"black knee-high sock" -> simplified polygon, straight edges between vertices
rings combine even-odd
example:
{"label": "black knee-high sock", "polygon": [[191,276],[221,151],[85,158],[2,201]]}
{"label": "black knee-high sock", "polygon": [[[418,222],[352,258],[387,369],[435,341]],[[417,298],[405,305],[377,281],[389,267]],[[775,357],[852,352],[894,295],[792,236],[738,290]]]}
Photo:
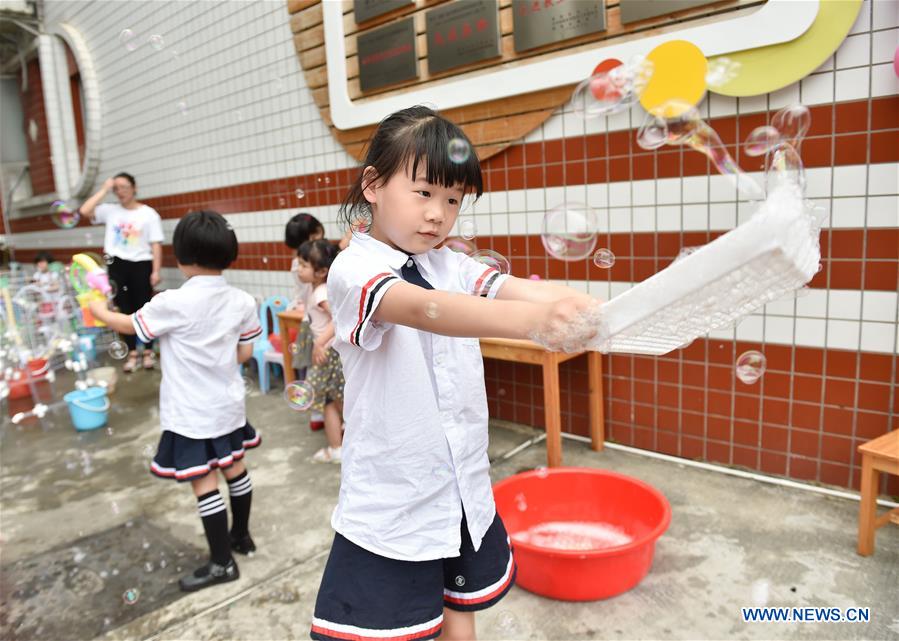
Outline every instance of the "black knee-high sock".
{"label": "black knee-high sock", "polygon": [[224,566],[232,559],[228,533],[227,512],[226,507],[219,491],[215,490],[198,497],[198,511],[201,518],[210,549],[210,557],[213,562]]}
{"label": "black knee-high sock", "polygon": [[252,497],[252,483],[246,470],[238,476],[228,481],[232,516],[231,536],[235,538],[242,538],[248,534],[248,523],[250,512]]}

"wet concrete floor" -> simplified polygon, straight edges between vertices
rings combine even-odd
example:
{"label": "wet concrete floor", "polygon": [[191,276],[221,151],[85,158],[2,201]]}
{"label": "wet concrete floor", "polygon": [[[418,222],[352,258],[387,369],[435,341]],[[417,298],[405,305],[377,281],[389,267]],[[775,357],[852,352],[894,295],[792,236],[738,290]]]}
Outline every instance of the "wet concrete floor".
{"label": "wet concrete floor", "polygon": [[[251,558],[240,557],[241,580],[187,596],[177,591],[177,577],[196,565],[205,552],[205,540],[189,487],[151,477],[147,467],[159,434],[156,407],[159,372],[139,372],[117,385],[107,428],[79,433],[72,428],[64,405],[54,405],[46,419],[15,426],[5,419],[0,430],[0,632],[2,639],[306,639],[316,592],[333,533],[328,525],[339,482],[339,466],[313,464],[309,458],[324,442],[323,434],[309,431],[307,414],[290,411],[277,390],[248,396],[248,417],[263,435],[264,444],[246,457],[254,487],[251,529],[260,550]],[[481,639],[899,639],[899,528],[884,527],[878,534],[876,555],[864,559],[855,554],[857,503],[709,472],[613,450],[593,453],[586,444],[564,441],[565,464],[614,470],[640,478],[661,490],[672,504],[673,518],[668,532],[658,541],[653,569],[637,588],[610,600],[568,604],[544,598],[515,587],[499,605],[477,616]],[[739,608],[763,603],[773,606],[869,607],[868,623],[743,623]],[[540,442],[503,461],[501,455],[536,435],[530,428],[495,422],[490,431],[494,481],[545,464],[545,448]],[[54,398],[71,389],[71,381],[60,377]]]}

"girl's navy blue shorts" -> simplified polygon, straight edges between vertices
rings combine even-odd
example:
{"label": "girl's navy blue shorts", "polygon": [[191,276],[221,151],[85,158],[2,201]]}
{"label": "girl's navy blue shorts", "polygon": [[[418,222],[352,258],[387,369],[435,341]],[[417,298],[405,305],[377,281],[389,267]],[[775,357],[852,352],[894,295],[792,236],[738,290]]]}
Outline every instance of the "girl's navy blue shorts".
{"label": "girl's navy blue shorts", "polygon": [[488,608],[502,599],[514,583],[516,570],[509,538],[498,514],[484,536],[480,549],[475,553],[464,515],[461,524],[462,543],[459,557],[424,561],[404,561],[386,558],[361,548],[339,534],[335,536],[317,597],[311,631],[311,639],[347,641],[414,641],[436,638],[441,632],[444,607],[461,611],[475,611]]}

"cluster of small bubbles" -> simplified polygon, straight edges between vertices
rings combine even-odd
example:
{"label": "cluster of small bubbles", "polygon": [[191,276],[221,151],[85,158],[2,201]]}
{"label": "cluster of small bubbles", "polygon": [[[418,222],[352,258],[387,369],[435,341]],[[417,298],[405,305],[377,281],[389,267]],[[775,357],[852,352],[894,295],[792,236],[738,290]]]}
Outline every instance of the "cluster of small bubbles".
{"label": "cluster of small bubbles", "polygon": [[433,319],[438,318],[439,314],[438,305],[433,302],[428,302],[425,307],[425,314],[428,318]]}
{"label": "cluster of small bubbles", "polygon": [[598,226],[596,214],[589,206],[579,203],[564,203],[548,211],[543,217],[541,239],[543,246],[552,257],[566,261],[582,260],[590,255],[595,247],[597,240],[596,231]]}
{"label": "cluster of small bubbles", "polygon": [[127,605],[134,605],[139,600],[140,596],[140,591],[136,588],[130,588],[123,593],[122,598],[123,602]]}
{"label": "cluster of small bubbles", "polygon": [[76,227],[80,219],[80,215],[77,210],[73,211],[66,205],[65,201],[57,200],[51,204],[51,219],[56,226],[63,229],[70,229]]}
{"label": "cluster of small bubbles", "polygon": [[742,66],[741,63],[737,62],[725,57],[720,57],[709,62],[706,74],[706,84],[712,88],[718,88],[722,87],[730,82],[738,76]]}
{"label": "cluster of small bubbles", "polygon": [[149,549],[150,545],[150,544],[147,540],[143,540],[141,545],[142,549]]}
{"label": "cluster of small bubbles", "polygon": [[477,234],[477,226],[475,220],[472,218],[467,218],[459,223],[460,237],[466,240],[471,240],[475,238]]}
{"label": "cluster of small bubbles", "polygon": [[515,500],[516,508],[520,511],[526,511],[528,507],[526,498],[523,493],[516,494]]}
{"label": "cluster of small bubbles", "polygon": [[138,44],[134,31],[128,28],[120,31],[119,38],[120,43],[130,52],[133,51],[137,48]]}
{"label": "cluster of small bubbles", "polygon": [[470,257],[498,271],[502,274],[507,274],[511,273],[511,265],[509,260],[501,254],[493,250],[486,249],[482,249],[471,254]]}
{"label": "cluster of small bubbles", "polygon": [[572,106],[575,112],[582,114],[585,118],[591,118],[610,115],[626,110],[638,101],[652,75],[654,65],[642,57],[634,57],[627,64],[622,64],[596,72],[577,86],[572,97]]}
{"label": "cluster of small bubbles", "polygon": [[284,398],[291,410],[304,411],[309,409],[312,405],[314,401],[314,390],[309,384],[304,381],[290,383],[286,387],[284,393]]}
{"label": "cluster of small bubbles", "polygon": [[295,191],[295,195],[297,199],[303,199],[305,195],[305,191],[301,188],[297,188]]}
{"label": "cluster of small bubbles", "polygon": [[469,144],[466,140],[459,138],[452,138],[447,145],[447,151],[449,158],[453,163],[460,164],[464,163],[468,160],[471,153],[471,149]]}
{"label": "cluster of small bubbles", "polygon": [[614,266],[616,258],[613,252],[606,248],[602,248],[597,250],[593,257],[593,264],[597,267],[604,269],[608,269]]}
{"label": "cluster of small bubbles", "polygon": [[736,376],[742,382],[748,385],[753,384],[759,380],[763,375],[766,369],[766,357],[760,352],[755,350],[751,350],[741,354],[737,359],[735,367]]}
{"label": "cluster of small bubbles", "polygon": [[122,360],[128,355],[129,351],[127,344],[123,340],[116,339],[111,342],[108,348],[108,352],[111,357],[117,360]]}
{"label": "cluster of small bubbles", "polygon": [[152,48],[157,51],[161,51],[165,46],[165,44],[163,36],[158,34],[153,34],[147,39]]}

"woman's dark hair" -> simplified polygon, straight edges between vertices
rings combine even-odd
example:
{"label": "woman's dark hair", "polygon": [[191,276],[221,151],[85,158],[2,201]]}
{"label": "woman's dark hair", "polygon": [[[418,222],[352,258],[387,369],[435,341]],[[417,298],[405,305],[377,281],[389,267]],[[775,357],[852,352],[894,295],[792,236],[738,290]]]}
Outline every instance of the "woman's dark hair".
{"label": "woman's dark hair", "polygon": [[[473,193],[479,198],[484,191],[479,160],[469,140],[459,127],[428,107],[414,106],[394,113],[382,120],[370,141],[359,175],[340,207],[339,218],[349,227],[361,217],[370,220],[371,208],[363,193],[369,182],[365,182],[364,169],[369,166],[374,168],[376,175],[370,182],[382,185],[409,163],[412,177],[416,177],[420,163],[424,164],[424,176],[428,183],[450,187],[461,183],[464,194]],[[450,157],[449,146],[452,139],[461,139],[468,147],[469,152],[464,161],[458,162]]]}
{"label": "woman's dark hair", "polygon": [[339,251],[338,246],[324,239],[307,241],[300,245],[297,252],[297,256],[303,260],[311,264],[314,270],[330,268]]}
{"label": "woman's dark hair", "polygon": [[306,213],[299,213],[292,217],[287,223],[285,227],[285,244],[292,249],[297,250],[300,245],[309,240],[311,235],[320,231],[324,236],[324,228],[320,221],[310,214]]}
{"label": "woman's dark hair", "polygon": [[173,243],[176,260],[182,265],[193,265],[210,269],[224,270],[238,258],[238,241],[231,225],[218,212],[207,210],[190,212],[178,222],[173,235]]}
{"label": "woman's dark hair", "polygon": [[46,261],[48,264],[54,262],[54,258],[49,252],[45,251],[41,251],[37,253],[34,259],[34,265],[42,261]]}
{"label": "woman's dark hair", "polygon": [[129,181],[132,187],[136,187],[136,180],[133,175],[125,172],[120,172],[113,177],[116,178],[124,178]]}

